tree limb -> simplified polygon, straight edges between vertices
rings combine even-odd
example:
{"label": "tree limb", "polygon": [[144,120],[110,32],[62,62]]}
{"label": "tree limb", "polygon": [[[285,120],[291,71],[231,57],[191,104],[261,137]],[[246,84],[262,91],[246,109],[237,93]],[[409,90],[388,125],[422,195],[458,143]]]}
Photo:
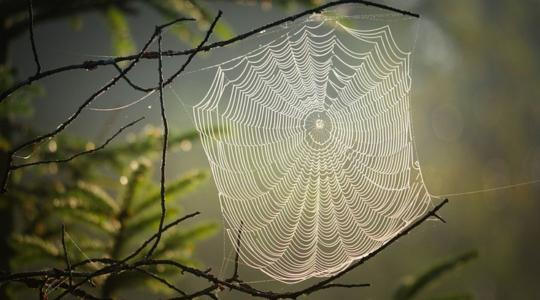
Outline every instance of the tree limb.
{"label": "tree limb", "polygon": [[170,84],[175,78],[181,74],[199,51],[208,40],[223,12],[219,11],[207,32],[204,38],[193,53],[188,58],[177,72],[176,72],[164,83],[163,74],[163,70],[161,50],[162,33],[162,29],[175,23],[171,22],[156,28],[156,32],[158,35],[158,56],[159,90],[160,110],[163,129],[163,138],[162,155],[160,171],[160,195],[161,213],[158,234],[154,244],[146,256],[146,258],[150,258],[160,242],[163,225],[166,213],[166,205],[165,176],[166,160],[168,137],[169,132],[168,127],[168,123],[165,110],[163,91],[164,84]]}
{"label": "tree limb", "polygon": [[[216,42],[203,47],[197,51],[195,48],[181,51],[163,51],[161,56],[175,56],[188,55],[194,52],[204,51],[208,51],[212,49],[226,46],[254,35],[262,31],[285,23],[294,21],[302,17],[315,13],[320,13],[329,8],[345,4],[360,4],[378,8],[396,13],[402,14],[407,16],[419,18],[418,14],[371,1],[355,0],[341,0],[326,3],[322,5],[276,21],[259,27],[227,40]],[[146,59],[157,59],[159,53],[153,52],[148,52],[139,57],[139,54],[113,58],[102,60],[90,60],[77,64],[69,65],[41,72],[39,75],[28,78],[15,84],[1,93],[0,94],[0,103],[17,90],[22,87],[28,85],[37,80],[60,73],[73,70],[92,70],[102,66],[112,65],[124,61],[130,61],[137,60],[141,58]]]}
{"label": "tree limb", "polygon": [[[448,203],[446,199],[435,206],[421,217],[412,223],[382,246],[351,265],[340,273],[320,281],[306,288],[297,291],[278,293],[271,291],[260,290],[248,284],[240,282],[232,282],[225,280],[219,278],[207,271],[191,267],[172,260],[154,259],[143,259],[130,263],[126,262],[137,255],[144,247],[138,249],[124,260],[116,261],[109,259],[103,261],[111,262],[106,266],[93,272],[73,272],[72,276],[78,278],[83,278],[80,282],[70,287],[66,287],[64,292],[57,299],[61,298],[67,294],[71,293],[89,280],[95,277],[133,270],[146,266],[171,266],[180,270],[181,272],[190,274],[195,277],[208,281],[211,285],[201,290],[175,299],[192,299],[199,296],[206,295],[210,297],[213,293],[218,292],[224,287],[255,297],[267,299],[296,299],[302,296],[311,294],[322,290],[334,288],[345,288],[366,287],[370,284],[346,284],[334,283],[334,281],[358,267],[409,233],[430,218],[434,216],[442,207]],[[70,274],[67,270],[51,269],[46,270],[9,274],[0,277],[0,282],[16,281],[45,276],[52,278],[64,278]],[[194,213],[163,227],[163,232],[182,221],[198,214],[199,213]],[[157,237],[157,233],[142,244],[146,245]],[[82,263],[72,265],[73,268],[82,266]]]}
{"label": "tree limb", "polygon": [[12,165],[10,168],[12,171],[15,170],[27,167],[55,163],[66,163],[71,161],[81,156],[86,155],[92,154],[99,151],[103,149],[119,135],[125,130],[141,121],[146,118],[142,117],[125,125],[118,130],[101,145],[99,147],[77,153],[69,157],[64,159],[50,160],[39,161],[28,163],[16,165]]}

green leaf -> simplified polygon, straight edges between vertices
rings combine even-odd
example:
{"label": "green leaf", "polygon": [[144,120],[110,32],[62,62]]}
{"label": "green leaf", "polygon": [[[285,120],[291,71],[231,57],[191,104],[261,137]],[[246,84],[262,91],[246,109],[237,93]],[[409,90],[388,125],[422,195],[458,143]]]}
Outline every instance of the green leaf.
{"label": "green leaf", "polygon": [[100,187],[94,184],[82,181],[78,181],[76,192],[86,200],[85,203],[90,209],[96,210],[110,215],[118,213],[119,209],[118,205],[112,197]]}
{"label": "green leaf", "polygon": [[129,25],[127,20],[124,14],[121,10],[114,6],[109,6],[105,11],[105,17],[110,30],[111,36],[111,42],[112,46],[113,54],[119,56],[123,56],[131,54],[135,52],[135,45],[131,35]]}
{"label": "green leaf", "polygon": [[11,247],[17,252],[17,256],[9,261],[13,266],[20,265],[26,265],[38,262],[42,262],[45,260],[50,260],[57,261],[63,257],[60,250],[55,244],[45,240],[38,236],[34,235],[23,235],[15,234],[10,238],[9,243]]}
{"label": "green leaf", "polygon": [[60,253],[60,252],[56,245],[37,236],[33,235],[24,235],[16,234],[12,236],[12,237],[10,242],[13,248],[19,249],[23,248],[28,249],[35,250],[43,255],[53,257],[57,257]]}
{"label": "green leaf", "polygon": [[394,295],[394,300],[407,300],[412,299],[429,284],[440,279],[442,276],[460,266],[478,257],[477,251],[470,251],[449,259],[432,267],[425,272],[406,282],[399,286]]}
{"label": "green leaf", "polygon": [[75,224],[79,224],[82,223],[90,225],[102,233],[109,234],[114,234],[119,229],[119,225],[117,221],[113,219],[109,216],[99,214],[94,212],[88,211],[81,209],[65,207],[57,207],[54,211],[55,214],[59,214],[62,218],[68,219]]}
{"label": "green leaf", "polygon": [[[196,170],[185,175],[181,178],[167,184],[165,190],[167,195],[166,199],[169,200],[173,198],[184,194],[192,190],[202,182],[208,178],[208,173],[204,171]],[[156,190],[147,197],[137,204],[133,211],[144,211],[160,203],[160,191]]]}
{"label": "green leaf", "polygon": [[[161,1],[163,0],[152,0],[145,2],[169,20],[173,20],[183,16],[188,16],[197,19],[197,24],[199,24],[199,28],[194,30],[187,26],[187,23],[181,23],[171,28],[171,31],[175,33],[183,41],[192,45],[198,44],[198,39],[201,39],[205,31],[215,16],[215,13],[208,10],[195,1],[177,0]],[[234,36],[234,32],[231,26],[224,21],[220,20],[216,25],[214,29],[214,34],[221,39],[227,39]]]}

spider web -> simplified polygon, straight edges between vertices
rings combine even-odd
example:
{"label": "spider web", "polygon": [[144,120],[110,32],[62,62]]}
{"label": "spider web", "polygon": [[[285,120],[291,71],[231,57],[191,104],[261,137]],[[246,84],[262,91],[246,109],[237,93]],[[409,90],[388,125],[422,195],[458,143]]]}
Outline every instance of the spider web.
{"label": "spider web", "polygon": [[[193,117],[212,170],[229,236],[233,244],[241,230],[241,258],[247,265],[260,270],[279,281],[293,283],[313,277],[327,277],[342,271],[355,260],[367,255],[383,245],[428,209],[430,201],[415,154],[409,107],[411,80],[409,66],[410,53],[400,50],[388,25],[365,29],[354,29],[337,20],[310,19],[297,30],[289,32],[245,55],[216,66],[212,83],[203,99],[193,107]],[[220,126],[220,132],[210,129]]]}

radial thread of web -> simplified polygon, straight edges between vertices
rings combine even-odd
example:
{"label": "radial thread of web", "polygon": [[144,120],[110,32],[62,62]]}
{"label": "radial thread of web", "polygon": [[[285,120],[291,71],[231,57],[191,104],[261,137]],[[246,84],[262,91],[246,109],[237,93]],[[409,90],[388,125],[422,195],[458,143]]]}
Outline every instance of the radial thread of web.
{"label": "radial thread of web", "polygon": [[[195,124],[200,133],[218,191],[228,234],[234,245],[241,227],[241,258],[248,265],[261,270],[276,280],[292,283],[315,277],[327,277],[342,271],[354,261],[379,248],[428,209],[430,202],[415,156],[409,108],[410,77],[409,70],[409,54],[399,49],[388,26],[365,30],[354,29],[337,22],[328,27],[324,21],[308,22],[300,29],[283,36],[227,65],[219,65],[207,94],[193,109]],[[220,131],[208,130],[220,126]]]}

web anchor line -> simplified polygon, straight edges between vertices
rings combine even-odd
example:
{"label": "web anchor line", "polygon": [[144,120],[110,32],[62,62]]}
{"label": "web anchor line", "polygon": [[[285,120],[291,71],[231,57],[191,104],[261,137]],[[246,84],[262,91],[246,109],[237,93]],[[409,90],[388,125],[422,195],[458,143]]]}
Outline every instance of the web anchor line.
{"label": "web anchor line", "polygon": [[450,197],[456,197],[484,193],[498,191],[511,189],[519,187],[528,186],[538,184],[540,183],[540,179],[535,179],[537,180],[534,180],[523,182],[518,183],[499,186],[488,188],[482,189],[463,192],[452,193],[437,195],[431,195],[431,197],[439,199]]}

